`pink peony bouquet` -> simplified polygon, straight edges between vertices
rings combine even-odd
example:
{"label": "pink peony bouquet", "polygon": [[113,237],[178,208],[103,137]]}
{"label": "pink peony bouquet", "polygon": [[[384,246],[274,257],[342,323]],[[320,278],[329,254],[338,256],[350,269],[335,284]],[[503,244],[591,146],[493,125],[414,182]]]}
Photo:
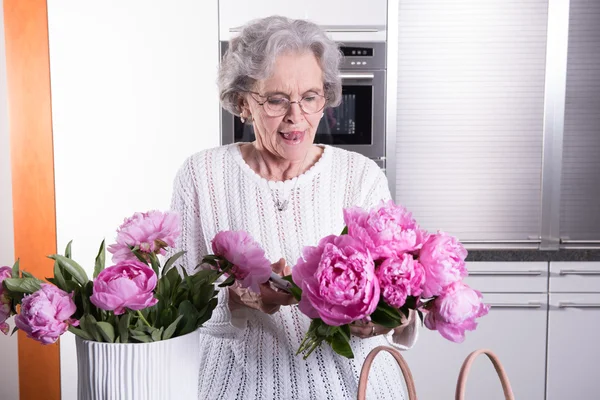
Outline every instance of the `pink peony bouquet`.
{"label": "pink peony bouquet", "polygon": [[197,269],[189,275],[184,268],[173,268],[184,252],[175,253],[162,264],[158,255],[166,255],[166,249],[173,247],[180,233],[179,215],[168,212],[152,211],[144,213],[135,213],[118,228],[116,243],[108,247],[114,265],[105,268],[105,249],[103,241],[96,258],[93,279],[89,279],[83,268],[71,258],[71,242],[67,247],[64,255],[55,254],[48,257],[55,261],[53,277],[43,281],[20,269],[18,260],[13,267],[0,267],[0,331],[7,335],[9,328],[7,319],[15,314],[13,334],[17,329],[26,332],[27,336],[44,344],[54,343],[67,330],[86,340],[116,343],[134,343],[164,340],[189,333],[200,327],[210,318],[217,303],[216,285],[222,276],[228,276],[220,286],[230,285],[237,276],[245,287],[254,287],[257,279],[272,269],[260,249],[256,251],[250,238],[238,233],[222,233],[213,240],[215,255],[209,255],[200,263],[208,263],[218,267],[213,269]]}
{"label": "pink peony bouquet", "polygon": [[344,210],[345,228],[340,236],[331,235],[321,239],[317,246],[305,247],[288,280],[294,284],[292,291],[299,301],[299,310],[312,319],[311,326],[298,351],[306,358],[324,341],[330,344],[335,352],[350,358],[354,357],[350,345],[350,324],[370,322],[390,328],[397,328],[412,309],[418,313],[427,328],[439,331],[442,336],[454,342],[463,342],[466,331],[476,329],[476,319],[487,314],[489,307],[482,303],[482,294],[461,282],[468,273],[464,263],[468,252],[457,239],[443,232],[431,234],[420,228],[407,209],[389,200],[368,211],[357,207]]}

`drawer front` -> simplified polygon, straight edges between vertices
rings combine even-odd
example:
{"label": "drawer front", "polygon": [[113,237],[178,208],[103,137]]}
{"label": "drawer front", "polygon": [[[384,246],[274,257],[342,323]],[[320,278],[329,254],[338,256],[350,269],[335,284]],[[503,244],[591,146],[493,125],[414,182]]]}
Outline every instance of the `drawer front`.
{"label": "drawer front", "polygon": [[507,293],[545,293],[548,289],[548,262],[467,262],[467,268],[470,275],[464,280],[469,286],[481,292],[485,292],[492,293],[496,292]]}
{"label": "drawer front", "polygon": [[[544,400],[546,364],[547,294],[508,294],[492,293],[484,295],[484,301],[492,306],[489,314],[479,319],[476,330],[467,332],[463,343],[453,343],[443,338],[438,332],[422,328],[419,334],[419,338],[414,348],[401,354],[407,361],[414,377],[419,398],[425,400],[439,400],[454,399],[457,378],[463,361],[472,351],[482,348],[491,349],[500,359],[508,375],[516,400]],[[486,357],[482,356],[475,360],[467,382],[466,400],[505,400],[500,383],[492,365]]]}
{"label": "drawer front", "polygon": [[550,262],[550,292],[600,292],[600,262]]}
{"label": "drawer front", "polygon": [[600,388],[600,375],[598,365],[600,357],[600,343],[598,339],[598,332],[600,328],[600,293],[556,293],[549,296],[550,305],[548,330],[547,400],[595,400],[599,398]]}

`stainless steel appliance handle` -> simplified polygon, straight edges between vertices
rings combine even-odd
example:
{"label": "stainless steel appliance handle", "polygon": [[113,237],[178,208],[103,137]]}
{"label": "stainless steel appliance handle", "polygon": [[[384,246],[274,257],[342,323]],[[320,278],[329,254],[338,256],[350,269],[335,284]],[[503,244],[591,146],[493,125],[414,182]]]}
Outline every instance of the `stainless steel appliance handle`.
{"label": "stainless steel appliance handle", "polygon": [[561,270],[559,271],[559,275],[585,275],[600,276],[600,270],[588,270],[568,269]]}
{"label": "stainless steel appliance handle", "polygon": [[600,308],[600,303],[588,303],[568,302],[559,302],[558,307],[561,308]]}
{"label": "stainless steel appliance handle", "polygon": [[487,304],[492,308],[526,308],[530,309],[533,308],[537,309],[542,307],[542,304],[539,302],[516,303],[506,303],[500,302],[498,303],[485,303]]}
{"label": "stainless steel appliance handle", "polygon": [[374,74],[372,73],[341,73],[340,76],[341,79],[349,79],[366,80],[370,80],[374,79]]}
{"label": "stainless steel appliance handle", "polygon": [[501,271],[495,270],[497,271],[469,271],[468,275],[471,276],[538,276],[542,275],[542,271],[537,270],[521,271]]}
{"label": "stainless steel appliance handle", "polygon": [[[371,26],[367,25],[365,26],[361,26],[329,25],[320,25],[321,28],[328,32],[379,32],[387,30],[385,26],[375,25]],[[229,32],[234,33],[241,32],[242,26],[235,27],[229,28]]]}

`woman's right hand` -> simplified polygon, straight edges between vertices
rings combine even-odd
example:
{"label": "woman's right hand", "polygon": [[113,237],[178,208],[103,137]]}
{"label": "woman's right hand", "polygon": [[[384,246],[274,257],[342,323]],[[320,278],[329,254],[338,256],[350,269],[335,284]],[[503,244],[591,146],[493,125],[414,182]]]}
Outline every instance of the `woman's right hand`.
{"label": "woman's right hand", "polygon": [[[291,305],[297,303],[296,299],[291,294],[276,288],[268,282],[260,285],[260,294],[255,293],[251,290],[242,288],[235,284],[229,287],[229,306],[231,311],[243,307],[259,310],[268,314],[273,314],[277,312],[282,305]],[[286,265],[285,259],[281,258],[279,261],[271,265],[274,272],[281,276],[289,275],[292,269]]]}

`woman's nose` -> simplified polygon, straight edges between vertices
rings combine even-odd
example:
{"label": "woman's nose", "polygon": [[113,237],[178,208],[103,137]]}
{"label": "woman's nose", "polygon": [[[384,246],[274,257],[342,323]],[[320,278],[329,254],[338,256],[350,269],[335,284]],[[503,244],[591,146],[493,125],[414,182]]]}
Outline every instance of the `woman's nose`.
{"label": "woman's nose", "polygon": [[298,102],[290,102],[290,105],[287,113],[285,117],[286,122],[288,122],[292,124],[296,124],[304,118],[303,112]]}

